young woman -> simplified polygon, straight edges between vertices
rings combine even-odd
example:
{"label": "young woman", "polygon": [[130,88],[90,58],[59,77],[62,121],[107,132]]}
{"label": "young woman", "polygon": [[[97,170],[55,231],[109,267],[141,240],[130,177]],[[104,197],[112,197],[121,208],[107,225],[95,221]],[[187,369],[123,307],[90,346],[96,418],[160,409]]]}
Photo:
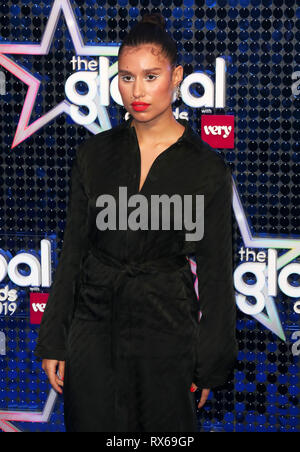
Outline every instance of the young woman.
{"label": "young woman", "polygon": [[[165,30],[162,15],[145,15],[122,42],[119,54],[119,89],[124,106],[131,116],[129,120],[88,139],[78,150],[72,169],[70,197],[63,246],[40,329],[36,353],[54,389],[64,395],[65,425],[68,432],[170,432],[197,431],[196,410],[193,389],[201,389],[199,407],[203,406],[211,389],[226,382],[236,356],[235,323],[235,301],[232,276],[231,173],[224,161],[194,133],[186,120],[175,120],[172,111],[172,103],[183,76],[183,67],[177,64],[176,44]],[[199,222],[204,219],[204,234],[200,237],[187,234],[191,218],[184,218],[179,229],[179,213],[188,212],[185,195],[192,196],[192,215]],[[195,291],[190,265],[187,258],[190,254],[195,256],[197,265],[198,297]],[[163,211],[155,211],[152,202],[159,195],[164,195]],[[164,213],[168,217],[167,227],[152,227],[156,220],[162,220]],[[199,214],[199,205],[197,196],[204,196],[204,210]],[[171,208],[170,199],[184,201]]]}

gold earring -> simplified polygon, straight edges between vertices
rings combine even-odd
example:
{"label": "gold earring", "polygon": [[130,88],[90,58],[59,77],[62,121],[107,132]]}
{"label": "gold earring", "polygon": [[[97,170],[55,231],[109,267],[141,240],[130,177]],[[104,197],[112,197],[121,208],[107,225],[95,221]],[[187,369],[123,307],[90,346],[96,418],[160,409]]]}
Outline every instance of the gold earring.
{"label": "gold earring", "polygon": [[176,90],[176,100],[179,100],[181,96],[180,87],[180,85],[177,85]]}

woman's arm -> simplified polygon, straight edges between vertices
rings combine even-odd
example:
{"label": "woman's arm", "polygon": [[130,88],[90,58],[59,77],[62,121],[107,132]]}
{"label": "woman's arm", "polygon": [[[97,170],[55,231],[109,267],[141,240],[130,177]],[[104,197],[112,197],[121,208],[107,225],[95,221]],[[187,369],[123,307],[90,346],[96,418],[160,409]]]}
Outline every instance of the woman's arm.
{"label": "woman's arm", "polygon": [[202,315],[199,325],[197,349],[197,361],[193,381],[199,388],[212,388],[225,383],[232,368],[237,355],[236,328],[236,306],[233,282],[232,253],[232,188],[231,169],[223,163],[220,176],[216,182],[216,187],[211,195],[205,196],[204,203],[204,236],[197,244],[196,257],[199,299],[199,305]]}
{"label": "woman's arm", "polygon": [[66,352],[66,342],[74,307],[75,284],[80,272],[80,266],[82,257],[87,250],[88,243],[87,236],[87,217],[88,199],[84,190],[80,168],[81,168],[82,154],[84,152],[83,145],[77,149],[71,172],[69,199],[67,208],[66,225],[64,233],[63,246],[59,257],[59,261],[55,272],[54,281],[51,287],[48,299],[40,327],[37,345],[34,353],[38,358],[64,361]]}

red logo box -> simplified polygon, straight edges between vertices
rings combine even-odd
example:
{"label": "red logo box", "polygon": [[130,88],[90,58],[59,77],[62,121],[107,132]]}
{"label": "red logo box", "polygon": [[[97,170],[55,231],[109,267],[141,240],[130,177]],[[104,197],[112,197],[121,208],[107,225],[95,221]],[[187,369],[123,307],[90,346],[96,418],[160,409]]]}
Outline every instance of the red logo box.
{"label": "red logo box", "polygon": [[42,316],[44,312],[49,295],[49,293],[36,293],[32,292],[31,294],[30,292],[30,323],[33,324],[40,324],[41,322]]}
{"label": "red logo box", "polygon": [[234,148],[234,115],[201,115],[201,139],[207,143],[214,148]]}

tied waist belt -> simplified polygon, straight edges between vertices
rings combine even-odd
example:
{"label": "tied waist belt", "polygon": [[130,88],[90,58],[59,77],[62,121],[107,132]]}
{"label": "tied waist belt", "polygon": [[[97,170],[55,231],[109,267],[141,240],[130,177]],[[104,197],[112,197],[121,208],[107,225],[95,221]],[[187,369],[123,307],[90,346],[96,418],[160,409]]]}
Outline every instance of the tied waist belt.
{"label": "tied waist belt", "polygon": [[113,267],[130,276],[136,276],[143,273],[153,273],[159,271],[163,271],[168,272],[173,270],[177,270],[181,268],[186,265],[187,257],[183,255],[167,256],[163,256],[158,258],[145,261],[141,262],[135,261],[123,262],[111,255],[103,251],[96,248],[91,248],[90,250],[93,255],[100,261],[105,265]]}
{"label": "tied waist belt", "polygon": [[90,251],[103,265],[111,267],[117,272],[113,282],[111,304],[111,365],[114,370],[118,352],[117,347],[118,343],[117,339],[119,330],[118,325],[118,297],[124,283],[124,280],[128,277],[137,277],[137,275],[161,272],[167,273],[171,271],[175,271],[185,267],[188,263],[188,257],[183,255],[166,256],[141,262],[133,261],[127,262],[123,262],[117,259],[113,256],[103,251],[96,248],[91,248]]}

